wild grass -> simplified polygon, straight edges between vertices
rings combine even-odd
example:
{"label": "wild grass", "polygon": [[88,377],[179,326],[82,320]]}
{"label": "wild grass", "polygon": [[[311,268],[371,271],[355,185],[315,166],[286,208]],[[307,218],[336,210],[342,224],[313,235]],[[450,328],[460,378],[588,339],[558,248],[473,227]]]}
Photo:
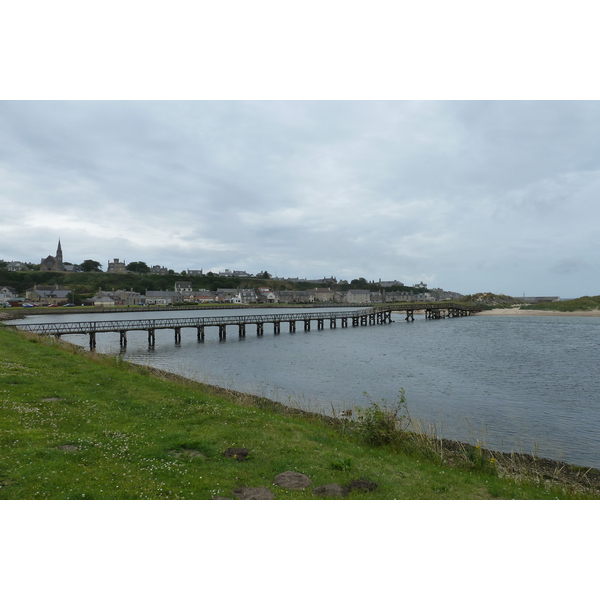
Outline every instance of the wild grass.
{"label": "wild grass", "polygon": [[[450,443],[408,428],[406,401],[401,395],[397,403],[376,402],[348,417],[307,413],[267,399],[191,381],[182,377],[127,363],[122,358],[95,354],[52,338],[41,338],[0,328],[0,499],[207,499],[232,496],[234,488],[267,486],[278,499],[314,499],[313,487],[333,483],[347,485],[354,480],[367,480],[378,484],[374,491],[355,489],[348,494],[347,499],[410,499],[573,498],[596,497],[596,489],[573,490],[561,484],[513,475],[496,467],[485,449],[451,448]],[[286,490],[273,484],[274,476],[286,470],[302,472],[312,478],[313,486],[305,490]],[[222,455],[225,449],[244,447],[251,453],[243,462]]]}

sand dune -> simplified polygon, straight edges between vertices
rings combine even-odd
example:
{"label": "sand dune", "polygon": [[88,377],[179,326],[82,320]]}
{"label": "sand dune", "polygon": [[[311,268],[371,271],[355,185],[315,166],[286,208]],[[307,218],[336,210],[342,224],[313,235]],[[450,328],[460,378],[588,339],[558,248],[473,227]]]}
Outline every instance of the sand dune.
{"label": "sand dune", "polygon": [[533,310],[521,310],[518,308],[499,308],[476,313],[479,316],[559,316],[596,317],[600,317],[600,310],[563,312],[559,311]]}

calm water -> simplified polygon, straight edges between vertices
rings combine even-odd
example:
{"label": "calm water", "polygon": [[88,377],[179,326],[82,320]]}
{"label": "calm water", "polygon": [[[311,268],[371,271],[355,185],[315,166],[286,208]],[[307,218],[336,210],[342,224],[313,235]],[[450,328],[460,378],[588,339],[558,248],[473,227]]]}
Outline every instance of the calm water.
{"label": "calm water", "polygon": [[[172,330],[156,331],[156,349],[148,349],[146,332],[129,332],[126,359],[175,372],[190,378],[267,397],[310,410],[328,412],[367,404],[369,399],[394,401],[403,387],[411,416],[434,428],[438,436],[470,442],[480,441],[489,447],[505,451],[535,452],[542,456],[600,468],[600,319],[571,317],[503,317],[481,316],[433,321],[418,317],[411,323],[404,322],[404,315],[396,314],[394,324],[330,329],[305,331],[300,327],[291,335],[283,323],[280,334],[274,336],[271,325],[265,325],[265,335],[257,338],[254,326],[247,326],[247,337],[239,340],[236,326],[228,328],[227,342],[219,341],[217,328],[207,328],[205,342],[197,343],[195,329],[182,329],[182,344],[176,347]],[[98,352],[119,353],[118,333],[97,335]],[[97,320],[144,318],[143,314],[95,315]],[[67,340],[87,346],[87,336],[64,336]],[[64,315],[56,320],[83,320],[80,315]],[[48,317],[31,317],[26,322],[48,322]],[[191,312],[169,313],[165,317],[192,316]],[[201,311],[192,315],[211,316],[215,311]],[[271,309],[265,312],[294,312],[287,309]]]}

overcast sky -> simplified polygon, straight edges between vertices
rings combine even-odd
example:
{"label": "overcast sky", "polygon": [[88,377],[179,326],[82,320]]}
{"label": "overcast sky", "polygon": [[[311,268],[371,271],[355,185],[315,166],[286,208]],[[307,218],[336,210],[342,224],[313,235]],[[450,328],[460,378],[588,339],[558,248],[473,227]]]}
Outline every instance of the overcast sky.
{"label": "overcast sky", "polygon": [[409,285],[423,281],[430,286],[463,293],[490,291],[509,294],[577,296],[600,294],[600,102],[498,101],[264,101],[103,101],[99,102],[5,101],[0,103],[0,258],[36,262],[55,251],[59,237],[66,261],[98,260],[106,271],[108,260],[141,261],[174,269],[267,271],[279,277],[397,279]]}

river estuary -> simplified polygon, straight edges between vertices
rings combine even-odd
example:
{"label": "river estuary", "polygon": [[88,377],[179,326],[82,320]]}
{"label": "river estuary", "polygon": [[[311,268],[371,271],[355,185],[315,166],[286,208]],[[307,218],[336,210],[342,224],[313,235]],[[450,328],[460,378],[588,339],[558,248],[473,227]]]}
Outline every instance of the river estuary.
{"label": "river estuary", "polygon": [[[305,331],[288,332],[285,326],[277,336],[269,324],[260,338],[251,325],[245,338],[238,338],[237,327],[230,327],[226,341],[219,341],[217,328],[206,328],[206,341],[198,343],[195,329],[182,329],[182,343],[175,346],[173,330],[157,330],[155,347],[149,350],[146,332],[129,332],[124,358],[136,363],[149,365],[200,381],[268,397],[304,409],[330,414],[384,398],[392,404],[404,388],[410,416],[441,437],[482,444],[497,450],[523,452],[600,469],[600,318],[533,316],[506,317],[477,316],[430,321],[417,314],[414,322],[405,322],[403,314],[393,314],[393,324],[330,329]],[[29,316],[23,323],[59,321],[106,320],[147,318],[143,312],[91,315]],[[152,313],[152,318],[253,313],[260,309],[220,311]],[[97,352],[119,353],[119,336],[115,332],[97,335]],[[87,347],[88,337],[65,336],[66,340]],[[294,312],[289,309],[271,308],[259,313]]]}

